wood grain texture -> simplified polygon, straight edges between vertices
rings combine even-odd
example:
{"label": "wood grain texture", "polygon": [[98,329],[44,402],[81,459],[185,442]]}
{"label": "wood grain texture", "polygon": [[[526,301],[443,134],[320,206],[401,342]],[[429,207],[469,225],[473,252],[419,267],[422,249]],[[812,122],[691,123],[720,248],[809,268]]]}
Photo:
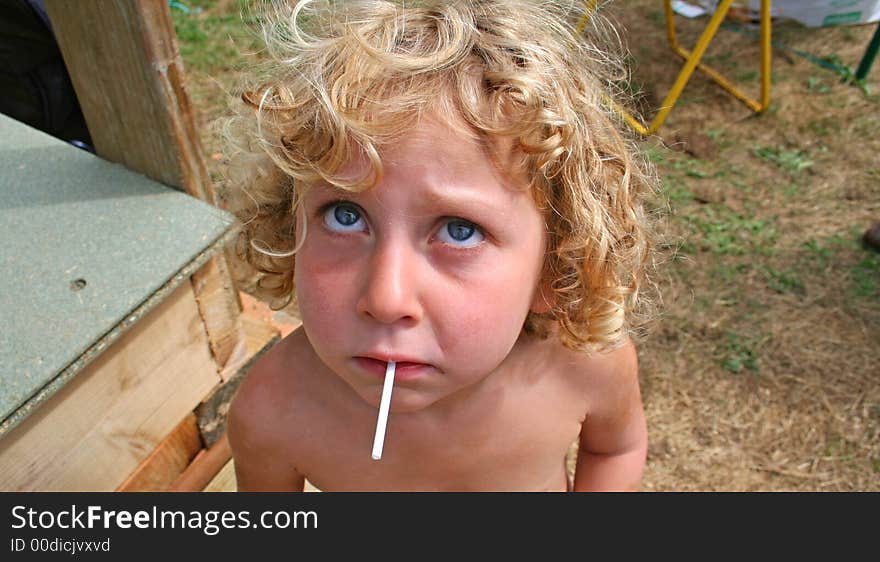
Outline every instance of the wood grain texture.
{"label": "wood grain texture", "polygon": [[234,461],[230,459],[204,489],[203,492],[233,492],[237,491],[237,483],[235,474]]}
{"label": "wood grain texture", "polygon": [[201,315],[208,335],[211,350],[223,380],[227,380],[236,369],[235,365],[246,353],[246,336],[241,319],[241,304],[228,270],[224,255],[220,254],[214,257],[193,275],[191,279]]}
{"label": "wood grain texture", "polygon": [[255,361],[280,340],[278,329],[264,320],[247,313],[241,316],[246,338],[245,355],[229,364],[227,374],[220,373],[223,384],[216,388],[196,409],[197,423],[205,446],[210,447],[225,433],[229,406],[242,380]]}
{"label": "wood grain texture", "polygon": [[208,347],[207,339],[190,284],[183,284],[160,305],[144,318],[0,442],[0,490],[114,491],[220,381]]}
{"label": "wood grain texture", "polygon": [[153,491],[167,491],[173,483],[186,469],[202,448],[202,444],[195,415],[190,413],[184,419],[157,447],[116,490],[126,492]]}
{"label": "wood grain texture", "polygon": [[46,0],[45,5],[98,155],[213,204],[215,200],[197,131],[193,108],[185,86],[183,64],[179,54],[168,2],[153,0]]}
{"label": "wood grain texture", "polygon": [[170,491],[202,491],[230,460],[232,455],[227,436],[224,434],[211,448],[201,450],[194,460],[170,487]]}

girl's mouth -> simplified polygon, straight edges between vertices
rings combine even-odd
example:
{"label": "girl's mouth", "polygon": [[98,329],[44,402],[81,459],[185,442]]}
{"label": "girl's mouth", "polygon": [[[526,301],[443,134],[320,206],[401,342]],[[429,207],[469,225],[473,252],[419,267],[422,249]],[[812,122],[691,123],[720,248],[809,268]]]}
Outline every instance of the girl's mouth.
{"label": "girl's mouth", "polygon": [[[427,374],[435,368],[431,364],[407,361],[397,361],[394,377],[395,381],[411,380]],[[359,369],[380,380],[384,380],[387,365],[387,361],[376,359],[371,357],[357,356],[353,360]]]}

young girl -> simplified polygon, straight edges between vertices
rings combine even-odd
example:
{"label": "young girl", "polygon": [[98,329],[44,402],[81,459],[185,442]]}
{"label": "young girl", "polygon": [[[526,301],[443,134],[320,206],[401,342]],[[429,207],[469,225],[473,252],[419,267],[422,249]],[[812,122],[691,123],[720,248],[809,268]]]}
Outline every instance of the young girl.
{"label": "young girl", "polygon": [[[570,3],[503,0],[304,2],[280,7],[264,21],[264,34],[274,62],[263,85],[243,96],[247,109],[229,124],[237,146],[227,196],[243,224],[240,254],[263,274],[258,288],[280,308],[295,296],[303,325],[268,352],[246,376],[231,407],[228,430],[240,490],[303,490],[304,478],[323,490],[637,490],[645,461],[647,438],[634,348],[628,337],[650,254],[645,214],[640,201],[652,178],[618,128],[604,85],[616,70],[593,35],[575,36]],[[381,461],[370,458],[386,369],[392,361],[396,367]],[[575,439],[579,444],[574,482],[567,477],[566,454]]]}

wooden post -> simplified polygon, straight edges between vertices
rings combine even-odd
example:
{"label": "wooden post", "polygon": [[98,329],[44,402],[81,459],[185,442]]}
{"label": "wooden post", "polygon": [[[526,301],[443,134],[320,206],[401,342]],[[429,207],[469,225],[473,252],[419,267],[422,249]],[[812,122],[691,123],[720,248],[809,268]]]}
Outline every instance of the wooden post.
{"label": "wooden post", "polygon": [[120,163],[151,178],[213,204],[214,198],[195,124],[193,109],[185,89],[183,64],[179,54],[168,2],[153,0],[46,0],[45,5],[98,155],[108,160]]}
{"label": "wooden post", "polygon": [[[193,109],[185,88],[183,65],[179,54],[168,2],[155,0],[45,0],[45,5],[98,155],[215,205],[215,198],[197,132]],[[241,305],[223,255],[216,257],[193,278],[193,285],[212,351],[220,372],[227,372],[229,362],[241,363],[240,354],[245,345],[245,336],[240,319]]]}

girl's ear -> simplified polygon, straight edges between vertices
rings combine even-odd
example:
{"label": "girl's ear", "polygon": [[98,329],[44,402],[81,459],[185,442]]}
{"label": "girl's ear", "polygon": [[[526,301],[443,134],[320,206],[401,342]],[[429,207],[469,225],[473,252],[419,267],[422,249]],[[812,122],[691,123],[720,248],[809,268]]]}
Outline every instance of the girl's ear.
{"label": "girl's ear", "polygon": [[543,314],[549,312],[555,303],[555,295],[551,290],[547,282],[541,281],[535,289],[530,309],[531,312],[538,314]]}

